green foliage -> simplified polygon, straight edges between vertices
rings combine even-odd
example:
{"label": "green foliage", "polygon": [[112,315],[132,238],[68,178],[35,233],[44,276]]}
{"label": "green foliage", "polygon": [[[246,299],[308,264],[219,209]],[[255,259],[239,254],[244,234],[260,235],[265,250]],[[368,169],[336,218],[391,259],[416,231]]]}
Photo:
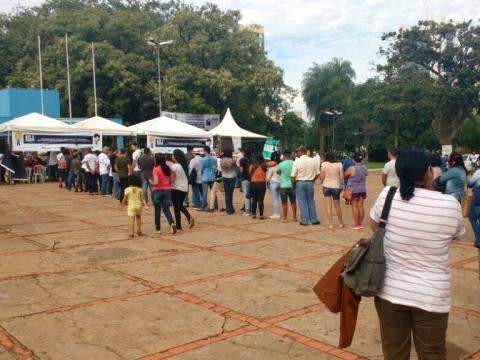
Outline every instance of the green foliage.
{"label": "green foliage", "polygon": [[65,61],[65,33],[69,36],[73,112],[74,116],[89,116],[93,114],[93,101],[91,57],[91,43],[95,43],[99,113],[106,117],[120,115],[131,125],[158,115],[156,50],[145,43],[150,37],[159,40],[173,39],[173,44],[161,48],[161,69],[164,110],[199,113],[223,113],[229,106],[241,125],[253,131],[267,131],[266,122],[271,121],[264,111],[269,108],[269,115],[284,113],[287,107],[286,101],[294,92],[283,83],[283,72],[268,59],[250,31],[239,29],[239,11],[223,11],[211,4],[197,7],[174,1],[99,0],[92,6],[92,0],[48,0],[42,6],[19,10],[13,14],[0,15],[0,27],[4,29],[0,34],[0,86],[21,87],[38,87],[37,35],[41,34],[44,71],[44,87],[61,91],[62,113],[66,115],[68,107]]}
{"label": "green foliage", "polygon": [[333,60],[323,65],[314,64],[304,75],[302,86],[302,93],[307,109],[309,115],[313,121],[313,128],[320,138],[320,151],[322,155],[325,150],[325,138],[326,134],[333,124],[332,116],[325,114],[325,111],[341,111],[347,108],[353,84],[355,73],[350,62],[335,58]]}
{"label": "green foliage", "polygon": [[433,21],[420,21],[417,26],[383,35],[383,40],[389,41],[386,49],[380,49],[380,53],[387,57],[387,65],[379,66],[379,70],[385,74],[387,79],[401,77],[404,72],[412,68],[424,73],[430,81],[423,89],[423,94],[430,98],[431,110],[430,117],[432,128],[439,141],[443,144],[452,144],[460,129],[463,122],[479,107],[480,59],[480,26],[473,26],[471,21],[460,23],[437,23]]}

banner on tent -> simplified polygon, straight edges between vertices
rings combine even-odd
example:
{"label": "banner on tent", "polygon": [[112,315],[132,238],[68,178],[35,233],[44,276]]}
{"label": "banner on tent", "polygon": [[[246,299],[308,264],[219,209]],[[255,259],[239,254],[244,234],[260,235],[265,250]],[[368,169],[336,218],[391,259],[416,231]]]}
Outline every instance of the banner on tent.
{"label": "banner on tent", "polygon": [[212,129],[216,127],[220,122],[220,114],[202,114],[180,113],[162,111],[162,114],[166,116],[174,119],[180,121],[207,131]]}
{"label": "banner on tent", "polygon": [[268,160],[272,159],[271,158],[272,153],[278,150],[278,147],[279,141],[274,139],[268,138],[270,139],[266,139],[265,144],[263,150],[263,157]]}
{"label": "banner on tent", "polygon": [[153,152],[158,153],[172,153],[175,149],[179,149],[186,152],[186,147],[190,145],[194,147],[194,151],[201,151],[206,143],[207,139],[177,138],[179,137],[167,137],[147,136],[147,145]]}
{"label": "banner on tent", "polygon": [[90,147],[94,150],[101,150],[102,146],[102,138],[100,134],[56,134],[36,133],[13,131],[12,134],[12,151],[59,151],[61,147],[72,148],[86,148]]}

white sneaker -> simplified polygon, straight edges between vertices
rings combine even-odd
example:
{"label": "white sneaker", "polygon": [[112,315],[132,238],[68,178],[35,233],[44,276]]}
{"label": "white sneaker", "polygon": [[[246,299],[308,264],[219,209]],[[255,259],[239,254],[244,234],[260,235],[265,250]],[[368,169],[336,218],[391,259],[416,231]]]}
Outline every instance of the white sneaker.
{"label": "white sneaker", "polygon": [[248,212],[246,212],[242,215],[246,216],[250,216],[251,214]]}
{"label": "white sneaker", "polygon": [[279,215],[274,214],[270,216],[269,219],[280,219],[280,215]]}

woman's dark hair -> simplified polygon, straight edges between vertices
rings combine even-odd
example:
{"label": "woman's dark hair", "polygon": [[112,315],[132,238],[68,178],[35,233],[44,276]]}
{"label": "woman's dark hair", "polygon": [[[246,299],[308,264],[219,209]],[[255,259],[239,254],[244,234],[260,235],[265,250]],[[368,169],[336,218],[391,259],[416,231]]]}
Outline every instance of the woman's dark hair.
{"label": "woman's dark hair", "polygon": [[463,168],[467,173],[466,167],[465,167],[463,158],[461,154],[457,152],[452,152],[449,157],[448,162],[450,168],[456,167],[461,168]]}
{"label": "woman's dark hair", "polygon": [[280,158],[281,160],[280,153],[278,151],[274,151],[271,155],[271,161],[273,161],[277,163],[277,164],[280,163]]}
{"label": "woman's dark hair", "polygon": [[325,160],[331,163],[334,163],[336,160],[336,156],[334,152],[327,152],[325,156]]}
{"label": "woman's dark hair", "polygon": [[364,157],[362,153],[355,153],[353,156],[353,160],[357,163],[361,163],[363,161]]}
{"label": "woman's dark hair", "polygon": [[265,161],[264,157],[263,157],[262,153],[255,153],[253,157],[253,162],[252,162],[254,166],[260,166],[264,165]]}
{"label": "woman's dark hair", "polygon": [[167,159],[165,154],[162,154],[159,153],[155,154],[155,162],[156,166],[160,166],[165,176],[170,176],[171,172],[170,168],[169,167],[166,163]]}
{"label": "woman's dark hair", "polygon": [[188,165],[187,160],[184,153],[179,149],[175,149],[173,153],[173,156],[176,162],[181,165],[187,176],[188,176]]}
{"label": "woman's dark hair", "polygon": [[432,157],[431,155],[430,161],[431,167],[440,167],[442,166],[442,162],[441,157],[437,155],[433,155]]}
{"label": "woman's dark hair", "polygon": [[137,187],[142,188],[142,180],[140,176],[132,174],[132,175],[129,176],[128,180],[129,186]]}
{"label": "woman's dark hair", "polygon": [[415,149],[409,149],[401,152],[396,161],[395,166],[396,172],[400,182],[400,192],[402,199],[407,201],[414,197],[415,183],[423,180],[430,166],[430,160],[428,155],[423,151]]}
{"label": "woman's dark hair", "polygon": [[223,153],[223,157],[225,157],[232,158],[233,154],[233,151],[230,149],[228,148],[224,150]]}

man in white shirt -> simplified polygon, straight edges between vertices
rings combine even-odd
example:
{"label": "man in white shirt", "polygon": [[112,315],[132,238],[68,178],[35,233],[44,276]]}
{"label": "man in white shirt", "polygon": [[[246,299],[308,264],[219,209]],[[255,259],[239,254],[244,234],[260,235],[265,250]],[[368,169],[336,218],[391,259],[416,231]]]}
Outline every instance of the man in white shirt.
{"label": "man in white shirt", "polygon": [[141,149],[138,149],[138,144],[137,142],[133,142],[131,145],[132,155],[132,162],[133,174],[140,176],[141,175],[141,171],[138,165],[138,161],[142,154],[142,153]]}
{"label": "man in white shirt", "polygon": [[104,146],[102,152],[98,156],[99,167],[100,183],[100,195],[108,195],[110,191],[109,190],[110,177],[109,174],[111,169],[110,158],[109,159],[110,150],[108,146]]}
{"label": "man in white shirt", "polygon": [[95,182],[96,180],[95,173],[97,158],[92,152],[92,151],[89,147],[86,151],[86,155],[84,157],[82,161],[82,165],[84,165],[86,169],[86,173],[87,187],[89,193],[92,194],[95,192],[96,185]]}
{"label": "man in white shirt", "polygon": [[302,145],[297,151],[300,156],[293,164],[291,176],[296,188],[296,195],[300,210],[300,217],[301,219],[300,224],[306,226],[310,223],[313,225],[319,225],[320,223],[317,216],[316,207],[314,197],[314,183],[320,173],[319,167],[314,159],[307,156],[307,149]]}
{"label": "man in white shirt", "polygon": [[382,174],[382,182],[384,186],[400,187],[400,183],[395,169],[396,159],[398,157],[399,153],[398,149],[394,148],[388,151],[388,155],[389,161],[385,165]]}

